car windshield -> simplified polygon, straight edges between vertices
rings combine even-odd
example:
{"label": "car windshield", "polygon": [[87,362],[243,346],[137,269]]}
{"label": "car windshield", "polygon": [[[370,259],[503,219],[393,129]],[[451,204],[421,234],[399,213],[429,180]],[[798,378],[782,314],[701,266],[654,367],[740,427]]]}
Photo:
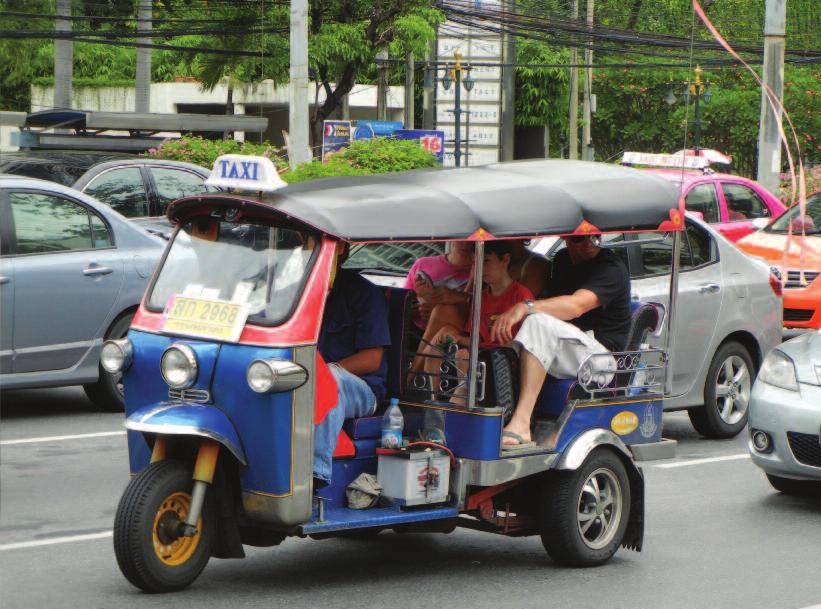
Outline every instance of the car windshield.
{"label": "car windshield", "polygon": [[802,233],[802,227],[805,234],[812,234],[816,235],[821,234],[821,194],[817,194],[807,199],[806,210],[806,214],[802,217],[800,213],[799,205],[795,205],[789,209],[764,230],[768,232],[781,233],[786,233],[791,229],[792,233]]}
{"label": "car windshield", "polygon": [[187,222],[177,233],[152,289],[148,304],[149,310],[162,311],[174,296],[183,296],[243,304],[247,305],[248,322],[268,325],[282,323],[289,316],[300,294],[319,242],[315,236],[289,228],[283,228],[264,223],[233,223],[211,217],[199,217]]}
{"label": "car windshield", "polygon": [[445,244],[441,242],[420,242],[416,243],[387,243],[358,245],[353,247],[350,255],[343,265],[344,268],[359,270],[375,271],[391,275],[405,275],[418,258],[442,254],[445,250]]}

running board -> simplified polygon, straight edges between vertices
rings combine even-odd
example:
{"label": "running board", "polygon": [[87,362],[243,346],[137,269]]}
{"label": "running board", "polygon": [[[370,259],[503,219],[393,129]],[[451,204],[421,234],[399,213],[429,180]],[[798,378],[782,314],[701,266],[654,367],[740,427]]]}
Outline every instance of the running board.
{"label": "running board", "polygon": [[628,448],[631,452],[635,461],[638,462],[651,461],[674,458],[676,454],[677,441],[663,438],[660,442],[643,444],[636,444],[628,445]]}

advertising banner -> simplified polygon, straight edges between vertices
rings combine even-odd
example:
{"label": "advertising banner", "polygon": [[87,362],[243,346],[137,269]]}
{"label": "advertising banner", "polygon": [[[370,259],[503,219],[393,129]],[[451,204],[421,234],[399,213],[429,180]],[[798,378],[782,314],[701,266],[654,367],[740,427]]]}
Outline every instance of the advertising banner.
{"label": "advertising banner", "polygon": [[399,129],[392,134],[398,139],[407,140],[417,140],[427,150],[435,155],[437,160],[441,165],[444,161],[444,132],[440,130],[425,130]]}
{"label": "advertising banner", "polygon": [[375,137],[387,137],[393,135],[396,130],[403,128],[403,123],[399,121],[360,120],[357,120],[353,138],[355,140],[364,140],[371,139]]}
{"label": "advertising banner", "polygon": [[325,120],[323,124],[322,159],[325,163],[328,155],[337,152],[343,148],[349,146],[351,141],[351,121]]}

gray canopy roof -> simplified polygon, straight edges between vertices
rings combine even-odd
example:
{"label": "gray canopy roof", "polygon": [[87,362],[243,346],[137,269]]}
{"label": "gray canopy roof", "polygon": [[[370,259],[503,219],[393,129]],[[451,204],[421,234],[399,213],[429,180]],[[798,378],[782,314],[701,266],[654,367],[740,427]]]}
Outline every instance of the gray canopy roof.
{"label": "gray canopy roof", "polygon": [[204,205],[240,208],[246,212],[283,214],[289,220],[349,241],[424,240],[468,239],[482,229],[495,238],[575,233],[585,220],[597,231],[655,230],[671,217],[671,210],[678,210],[679,190],[671,182],[652,173],[610,164],[563,160],[539,160],[497,164],[472,168],[427,170],[371,176],[334,178],[292,185],[265,196],[217,194],[180,199],[169,206],[168,217],[178,221]]}

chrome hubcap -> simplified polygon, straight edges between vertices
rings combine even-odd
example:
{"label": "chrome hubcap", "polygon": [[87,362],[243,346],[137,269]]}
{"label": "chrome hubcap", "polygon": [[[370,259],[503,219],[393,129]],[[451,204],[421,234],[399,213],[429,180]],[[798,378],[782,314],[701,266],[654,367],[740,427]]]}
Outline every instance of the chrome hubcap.
{"label": "chrome hubcap", "polygon": [[747,411],[752,383],[747,365],[741,357],[737,356],[728,357],[718,371],[716,382],[716,406],[722,420],[729,425],[734,425],[743,419]]}
{"label": "chrome hubcap", "polygon": [[601,468],[591,473],[583,485],[578,498],[578,509],[577,520],[579,533],[585,545],[594,550],[603,548],[611,543],[618,529],[622,516],[622,493],[620,484],[614,474],[609,469]]}

